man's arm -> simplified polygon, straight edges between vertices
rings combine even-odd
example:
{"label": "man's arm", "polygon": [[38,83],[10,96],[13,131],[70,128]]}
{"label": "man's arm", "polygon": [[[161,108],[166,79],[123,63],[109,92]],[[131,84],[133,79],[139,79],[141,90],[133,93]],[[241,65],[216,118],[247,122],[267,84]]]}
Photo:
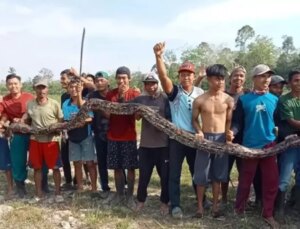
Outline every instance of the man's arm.
{"label": "man's arm", "polygon": [[206,74],[206,69],[204,65],[201,65],[199,69],[198,77],[195,79],[194,84],[195,86],[200,87],[201,87],[201,83],[204,78]]}
{"label": "man's arm", "polygon": [[[229,96],[227,100],[227,104],[228,108],[227,106],[226,116],[225,131],[226,135],[229,134],[231,135],[231,126],[232,116],[233,112],[234,102],[233,98],[232,98]],[[230,141],[226,141],[228,142],[231,142],[230,139],[227,139]]]}
{"label": "man's arm", "polygon": [[202,140],[204,139],[204,135],[202,131],[202,129],[199,122],[199,117],[201,110],[201,100],[198,98],[194,100],[192,108],[192,124],[195,130],[195,135],[197,139]]}
{"label": "man's arm", "polygon": [[165,46],[165,43],[157,43],[153,48],[156,60],[156,65],[159,77],[162,87],[165,92],[165,93],[170,94],[173,90],[173,84],[170,78],[168,77],[167,72],[163,59],[163,54]]}
{"label": "man's arm", "polygon": [[231,122],[231,126],[230,130],[227,131],[226,136],[226,140],[227,142],[231,142],[234,138],[235,134],[236,136],[238,132],[242,131],[244,122],[244,111],[242,101],[239,99],[238,99],[236,107],[233,111],[232,116]]}

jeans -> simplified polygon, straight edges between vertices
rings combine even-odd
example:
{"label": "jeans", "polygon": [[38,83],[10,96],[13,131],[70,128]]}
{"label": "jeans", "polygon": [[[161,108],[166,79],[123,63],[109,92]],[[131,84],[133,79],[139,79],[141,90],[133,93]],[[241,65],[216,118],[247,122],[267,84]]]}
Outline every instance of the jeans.
{"label": "jeans", "polygon": [[94,136],[96,149],[97,154],[98,168],[100,180],[100,184],[103,191],[109,191],[110,189],[110,187],[108,185],[108,179],[107,160],[107,141],[102,140],[99,136],[96,135]]}
{"label": "jeans", "polygon": [[300,157],[300,148],[298,147],[296,148],[290,148],[285,152],[281,155],[279,163],[280,170],[279,183],[279,187],[280,191],[285,192],[287,191],[290,181],[291,176],[293,169],[295,169],[296,177],[296,185],[300,184],[300,175],[298,171],[299,171]]}
{"label": "jeans", "polygon": [[[196,153],[196,149],[186,146],[180,143],[175,140],[171,139],[169,144],[170,148],[169,157],[169,196],[171,204],[171,208],[178,207],[180,207],[180,180],[182,168],[182,164],[184,160],[185,156],[187,161],[191,175],[191,181],[194,173],[194,166]],[[195,185],[193,182],[194,189],[195,191]]]}
{"label": "jeans", "polygon": [[167,147],[157,148],[149,148],[139,147],[139,181],[137,193],[137,198],[139,202],[145,202],[147,195],[147,188],[150,181],[154,166],[155,166],[158,174],[160,178],[161,191],[160,200],[163,203],[168,204],[169,200],[168,185],[169,161],[169,152]]}

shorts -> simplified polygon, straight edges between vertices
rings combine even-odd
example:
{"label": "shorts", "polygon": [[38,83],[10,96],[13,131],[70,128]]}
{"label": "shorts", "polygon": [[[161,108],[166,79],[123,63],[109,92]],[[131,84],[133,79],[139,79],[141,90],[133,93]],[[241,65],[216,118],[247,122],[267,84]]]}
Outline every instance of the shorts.
{"label": "shorts", "polygon": [[[194,183],[197,185],[201,185],[205,186],[212,182],[226,182],[228,179],[228,154],[219,155],[211,154],[197,150],[194,168]],[[210,133],[208,134],[204,133],[205,139],[215,142],[225,143],[225,134],[215,134]]]}
{"label": "shorts", "polygon": [[44,164],[45,165],[46,165],[48,169],[55,169],[60,168],[62,163],[61,164],[60,156],[59,143],[55,141],[51,142],[39,142],[34,140],[30,140],[29,149],[29,165],[34,169],[42,169]]}
{"label": "shorts", "polygon": [[138,159],[137,142],[135,141],[114,141],[108,140],[108,145],[107,164],[107,168],[110,169],[137,169],[138,167]]}
{"label": "shorts", "polygon": [[94,145],[94,141],[92,136],[88,136],[87,138],[80,142],[76,143],[69,140],[69,160],[72,161],[81,161],[85,162],[90,161],[96,161],[96,154]]}
{"label": "shorts", "polygon": [[0,170],[2,170],[6,171],[11,169],[11,164],[10,151],[8,143],[8,140],[4,138],[0,138]]}

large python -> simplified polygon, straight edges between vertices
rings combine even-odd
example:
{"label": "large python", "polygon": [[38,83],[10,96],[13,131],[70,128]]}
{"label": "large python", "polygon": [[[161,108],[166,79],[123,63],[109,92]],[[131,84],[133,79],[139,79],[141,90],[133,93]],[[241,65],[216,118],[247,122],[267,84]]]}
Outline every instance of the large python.
{"label": "large python", "polygon": [[225,144],[213,142],[206,140],[200,141],[195,138],[195,135],[186,131],[179,129],[172,123],[160,116],[156,110],[151,107],[139,104],[131,103],[118,103],[110,102],[98,99],[90,99],[83,105],[77,115],[68,122],[59,123],[40,129],[35,129],[26,124],[16,123],[9,124],[8,130],[17,133],[28,134],[43,135],[61,131],[74,129],[85,125],[85,121],[88,117],[88,111],[98,111],[100,110],[114,114],[125,115],[131,115],[137,112],[150,123],[160,130],[167,134],[171,138],[176,140],[181,143],[204,152],[216,154],[229,154],[244,158],[263,158],[283,152],[290,147],[300,146],[300,138],[296,136],[292,136],[286,140],[278,144],[271,148],[265,149],[252,149],[236,144]]}

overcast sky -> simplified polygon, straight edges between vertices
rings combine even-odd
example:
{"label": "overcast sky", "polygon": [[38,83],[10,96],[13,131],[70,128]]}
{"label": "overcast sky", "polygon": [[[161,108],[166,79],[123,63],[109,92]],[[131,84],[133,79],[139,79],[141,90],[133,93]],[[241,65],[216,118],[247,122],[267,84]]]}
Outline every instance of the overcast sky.
{"label": "overcast sky", "polygon": [[217,45],[222,45],[234,48],[234,42],[238,29],[247,24],[253,27],[256,33],[273,38],[275,44],[280,46],[282,41],[282,35],[289,35],[294,37],[295,47],[300,48],[300,31],[299,27],[300,15],[300,0],[221,0],[217,1],[201,0],[190,0],[186,1],[178,0],[153,0],[149,1],[133,0],[112,0],[108,1],[100,0],[53,0],[49,1],[19,0],[0,0],[0,79],[4,79],[10,66],[16,67],[17,73],[25,78],[32,77],[43,67],[51,69],[57,79],[61,70],[73,66],[79,68],[81,35],[84,26],[86,30],[83,64],[83,71],[93,73],[99,70],[114,72],[117,67],[124,65],[130,67],[132,71],[148,72],[155,61],[152,48],[157,41],[166,41],[167,49],[172,49],[179,53],[188,47],[196,45],[203,41]]}

